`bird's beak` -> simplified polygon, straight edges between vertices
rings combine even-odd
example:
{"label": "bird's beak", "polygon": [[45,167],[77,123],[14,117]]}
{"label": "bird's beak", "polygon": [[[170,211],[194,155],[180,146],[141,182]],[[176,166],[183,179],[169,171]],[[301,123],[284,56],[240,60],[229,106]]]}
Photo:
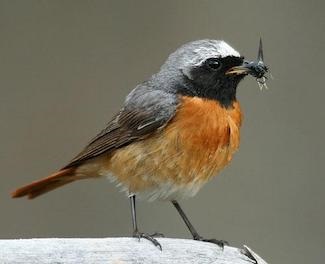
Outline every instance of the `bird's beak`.
{"label": "bird's beak", "polygon": [[257,78],[262,78],[268,70],[268,68],[264,63],[263,48],[262,43],[262,39],[260,38],[258,53],[257,60],[255,61],[244,61],[242,65],[233,67],[228,70],[225,74],[228,75],[245,75],[249,74]]}
{"label": "bird's beak", "polygon": [[233,67],[228,70],[227,70],[225,74],[228,75],[245,75],[249,74],[249,73],[251,70],[249,66],[249,62],[247,62],[245,61],[242,65]]}
{"label": "bird's beak", "polygon": [[233,67],[228,70],[225,74],[228,75],[247,75],[249,74],[255,77],[260,78],[264,76],[268,69],[262,61],[244,61],[244,62],[242,65]]}

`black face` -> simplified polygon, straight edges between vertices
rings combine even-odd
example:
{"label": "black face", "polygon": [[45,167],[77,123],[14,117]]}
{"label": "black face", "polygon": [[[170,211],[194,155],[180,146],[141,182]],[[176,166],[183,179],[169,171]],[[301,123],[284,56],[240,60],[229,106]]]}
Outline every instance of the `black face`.
{"label": "black face", "polygon": [[245,74],[239,75],[226,75],[226,72],[231,68],[235,66],[239,66],[243,64],[244,58],[242,57],[237,57],[229,56],[224,58],[210,58],[203,62],[201,65],[191,69],[190,74],[191,78],[187,78],[186,83],[192,87],[189,89],[185,89],[180,93],[188,95],[189,91],[195,91],[190,95],[194,95],[199,97],[217,100],[222,106],[228,107],[232,105],[232,103],[236,98],[236,89],[239,82],[244,78]]}

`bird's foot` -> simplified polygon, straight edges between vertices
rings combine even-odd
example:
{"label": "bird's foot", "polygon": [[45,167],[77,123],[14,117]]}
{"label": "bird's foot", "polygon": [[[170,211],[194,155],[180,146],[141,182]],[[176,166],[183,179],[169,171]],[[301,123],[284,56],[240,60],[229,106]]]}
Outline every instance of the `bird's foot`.
{"label": "bird's foot", "polygon": [[149,236],[154,237],[159,237],[157,238],[161,237],[165,237],[165,235],[161,233],[157,232],[154,233]]}
{"label": "bird's foot", "polygon": [[152,235],[144,233],[137,231],[133,233],[133,237],[134,237],[138,238],[139,242],[141,238],[147,239],[148,240],[154,244],[155,246],[161,250],[162,250],[162,246],[161,245],[154,237],[163,237],[163,234],[159,233],[155,233]]}
{"label": "bird's foot", "polygon": [[196,240],[206,242],[212,243],[217,245],[221,247],[222,248],[224,248],[225,245],[229,245],[229,243],[228,242],[224,240],[210,239],[206,239],[200,236],[197,236],[192,239]]}

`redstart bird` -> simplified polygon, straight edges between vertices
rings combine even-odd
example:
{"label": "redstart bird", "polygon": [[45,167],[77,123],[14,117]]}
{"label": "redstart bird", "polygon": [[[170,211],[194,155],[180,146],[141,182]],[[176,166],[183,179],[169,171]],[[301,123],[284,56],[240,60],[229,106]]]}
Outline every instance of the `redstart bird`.
{"label": "redstart bird", "polygon": [[159,71],[148,80],[135,87],[126,98],[124,105],[103,130],[69,163],[54,174],[18,189],[11,194],[13,198],[25,196],[31,199],[69,183],[84,179],[106,177],[113,181],[126,192],[130,199],[133,229],[133,237],[148,239],[161,249],[160,243],[153,236],[139,231],[136,219],[136,196],[149,200],[164,200],[171,201],[184,221],[195,240],[205,241],[223,245],[226,241],[202,238],[191,224],[177,200],[194,196],[206,182],[215,176],[230,162],[239,145],[242,114],[236,95],[237,86],[242,79],[249,74],[257,78],[259,82],[265,83],[265,74],[268,70],[263,61],[261,41],[257,61],[247,61],[233,48],[224,41],[212,40],[199,40],[183,45],[170,55]]}

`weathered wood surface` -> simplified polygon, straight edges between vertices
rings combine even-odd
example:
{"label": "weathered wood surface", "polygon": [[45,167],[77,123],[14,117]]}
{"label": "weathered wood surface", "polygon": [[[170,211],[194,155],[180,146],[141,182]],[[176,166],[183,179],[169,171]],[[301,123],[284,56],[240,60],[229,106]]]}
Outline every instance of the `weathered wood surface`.
{"label": "weathered wood surface", "polygon": [[44,264],[52,263],[83,264],[143,264],[171,264],[231,264],[265,264],[267,263],[246,246],[242,249],[226,246],[223,250],[214,244],[183,239],[157,238],[162,246],[162,252],[150,242],[143,239],[139,242],[137,238],[86,238],[80,239],[50,238],[44,239],[26,239],[0,240],[0,264],[14,264],[18,263],[31,264],[41,263]]}

